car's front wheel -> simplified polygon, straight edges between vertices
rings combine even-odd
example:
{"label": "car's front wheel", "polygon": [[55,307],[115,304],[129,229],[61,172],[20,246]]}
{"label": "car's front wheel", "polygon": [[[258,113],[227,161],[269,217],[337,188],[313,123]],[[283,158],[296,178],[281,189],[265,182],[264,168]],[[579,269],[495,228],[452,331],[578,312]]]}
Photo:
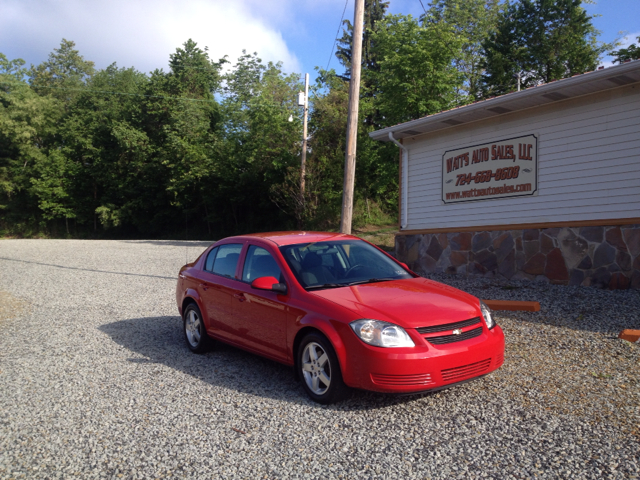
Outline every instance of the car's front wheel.
{"label": "car's front wheel", "polygon": [[298,359],[297,366],[299,375],[303,382],[303,386],[312,400],[322,404],[329,404],[341,400],[346,396],[348,387],[344,384],[336,354],[330,342],[322,335],[318,333],[310,333],[303,338],[298,349]]}
{"label": "car's front wheel", "polygon": [[185,338],[187,345],[192,352],[197,353],[204,353],[210,345],[210,339],[207,334],[200,310],[196,304],[189,304],[185,309],[183,315],[183,322]]}

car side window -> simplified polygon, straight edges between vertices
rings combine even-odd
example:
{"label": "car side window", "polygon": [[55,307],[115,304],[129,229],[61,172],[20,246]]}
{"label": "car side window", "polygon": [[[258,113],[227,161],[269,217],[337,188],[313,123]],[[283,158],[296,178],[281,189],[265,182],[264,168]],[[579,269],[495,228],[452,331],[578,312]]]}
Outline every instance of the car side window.
{"label": "car side window", "polygon": [[206,260],[205,265],[205,270],[212,272],[213,270],[213,264],[219,247],[214,247],[209,253]]}
{"label": "car side window", "polygon": [[281,271],[272,255],[265,249],[254,245],[250,245],[248,250],[244,264],[242,277],[243,281],[250,283],[257,278],[268,276],[275,277],[280,282],[282,282]]}
{"label": "car side window", "polygon": [[237,265],[242,248],[242,244],[228,244],[217,247],[218,251],[213,262],[212,272],[216,274],[232,278],[234,278]]}

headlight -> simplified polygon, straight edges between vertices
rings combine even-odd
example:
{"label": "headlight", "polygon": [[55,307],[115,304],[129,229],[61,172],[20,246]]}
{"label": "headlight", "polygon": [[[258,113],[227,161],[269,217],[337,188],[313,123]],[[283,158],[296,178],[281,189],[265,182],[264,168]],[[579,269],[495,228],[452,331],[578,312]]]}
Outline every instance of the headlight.
{"label": "headlight", "polygon": [[377,320],[367,319],[361,319],[350,323],[351,327],[358,337],[366,343],[371,345],[383,347],[414,347],[415,344],[403,328],[394,324]]}
{"label": "headlight", "polygon": [[480,305],[482,314],[487,325],[488,329],[492,329],[496,324],[492,317],[491,311],[489,307],[484,303],[480,300]]}

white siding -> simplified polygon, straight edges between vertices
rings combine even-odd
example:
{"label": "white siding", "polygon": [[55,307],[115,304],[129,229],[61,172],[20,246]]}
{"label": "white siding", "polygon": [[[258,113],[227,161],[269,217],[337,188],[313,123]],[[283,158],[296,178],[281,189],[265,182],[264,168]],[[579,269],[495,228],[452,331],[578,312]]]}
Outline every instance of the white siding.
{"label": "white siding", "polygon": [[[408,230],[574,221],[621,219],[640,217],[640,86],[634,85],[497,117],[491,120],[453,127],[442,131],[405,140],[409,153],[408,184]],[[529,134],[535,134],[538,138],[539,179],[537,196],[485,200],[444,205],[441,200],[442,155],[445,151]]]}

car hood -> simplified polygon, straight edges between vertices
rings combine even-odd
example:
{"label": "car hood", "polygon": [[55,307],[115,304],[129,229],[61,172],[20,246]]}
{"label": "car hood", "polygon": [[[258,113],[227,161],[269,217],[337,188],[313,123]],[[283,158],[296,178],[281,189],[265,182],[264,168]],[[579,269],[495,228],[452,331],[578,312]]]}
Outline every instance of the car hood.
{"label": "car hood", "polygon": [[441,283],[422,278],[390,281],[314,291],[313,294],[335,303],[354,312],[360,318],[368,318],[391,322],[406,328],[416,328],[460,321],[480,316],[479,302],[477,298],[462,291]]}

